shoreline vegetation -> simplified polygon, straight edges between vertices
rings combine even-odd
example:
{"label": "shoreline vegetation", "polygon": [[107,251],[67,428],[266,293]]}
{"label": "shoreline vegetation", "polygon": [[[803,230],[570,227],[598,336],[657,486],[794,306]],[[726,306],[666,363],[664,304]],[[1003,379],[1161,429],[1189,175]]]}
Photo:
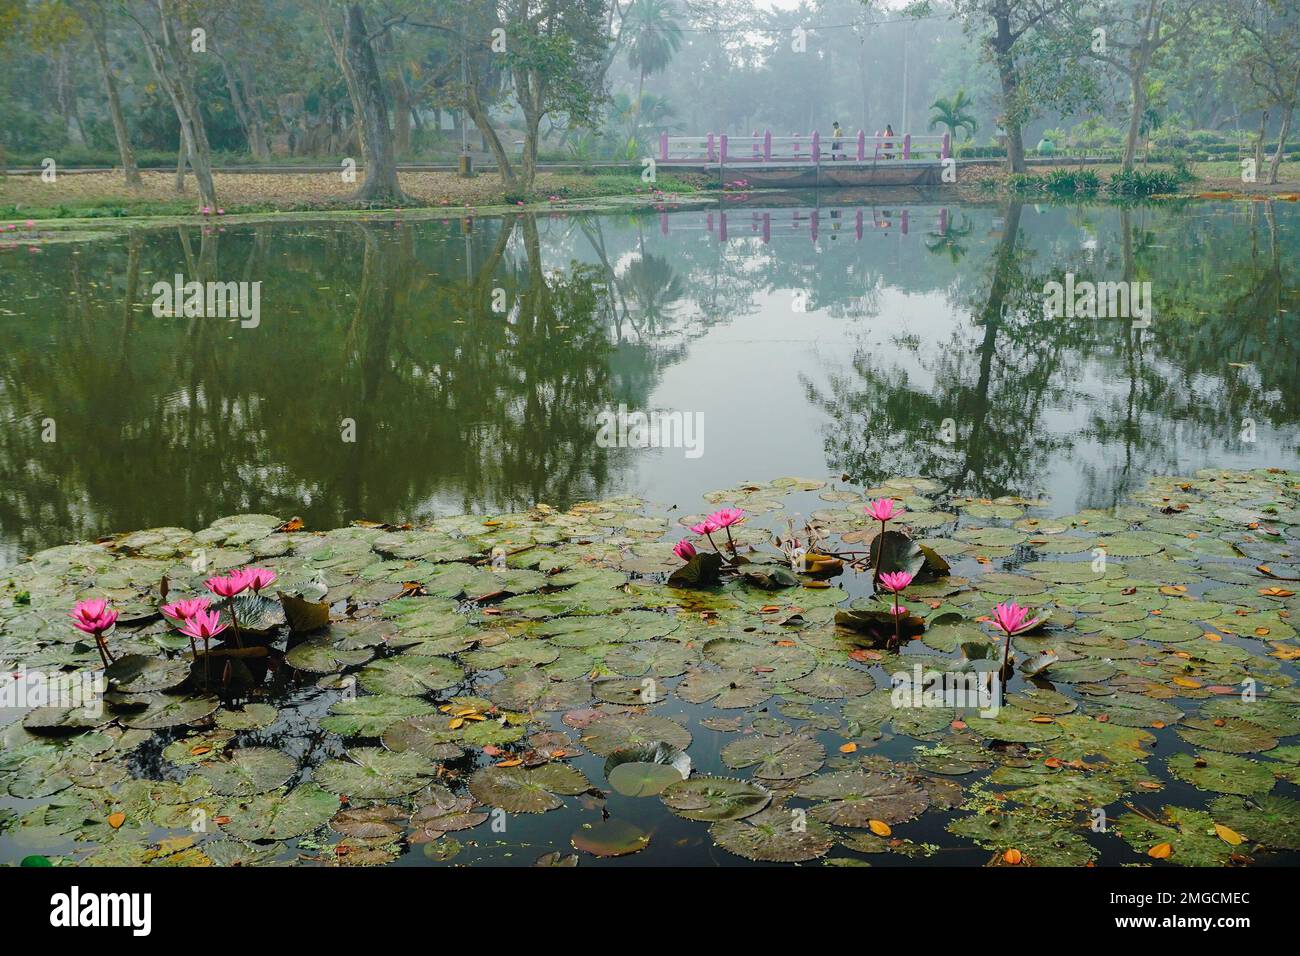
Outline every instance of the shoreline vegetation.
{"label": "shoreline vegetation", "polygon": [[[337,173],[280,171],[259,173],[214,172],[224,205],[204,213],[190,183],[185,194],[176,194],[174,173],[143,169],[140,187],[125,187],[117,172],[65,173],[56,184],[42,182],[38,173],[0,176],[0,241],[24,243],[85,238],[115,224],[168,226],[220,218],[245,222],[268,221],[311,214],[313,218],[343,218],[394,210],[413,218],[496,215],[512,211],[578,211],[649,206],[666,210],[744,193],[718,189],[716,176],[684,172],[662,172],[654,184],[642,183],[638,169],[593,168],[540,170],[532,192],[517,195],[489,172],[465,179],[450,171],[404,171],[399,174],[410,203],[396,206],[355,201],[356,183],[345,183]],[[1181,168],[1162,162],[1120,177],[1118,164],[1058,163],[1013,176],[994,163],[963,165],[958,185],[926,187],[968,202],[1011,193],[1064,198],[1127,195],[1217,199],[1270,197],[1293,201],[1300,197],[1300,161],[1284,163],[1279,183],[1242,183],[1231,161],[1195,163]],[[35,224],[36,236],[20,233],[28,220]],[[745,192],[783,192],[789,190],[758,189]],[[881,190],[862,190],[875,197]]]}

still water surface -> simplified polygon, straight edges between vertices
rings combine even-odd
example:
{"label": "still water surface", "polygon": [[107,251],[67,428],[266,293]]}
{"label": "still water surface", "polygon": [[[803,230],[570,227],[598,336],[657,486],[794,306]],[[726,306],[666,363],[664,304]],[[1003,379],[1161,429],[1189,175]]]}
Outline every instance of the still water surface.
{"label": "still water surface", "polygon": [[[920,204],[891,208],[813,206],[817,196],[783,199],[804,204],[707,211],[416,222],[370,221],[164,229],[89,244],[6,249],[0,261],[0,545],[5,561],[63,541],[158,525],[200,527],[221,515],[249,511],[303,516],[309,528],[330,528],[360,518],[402,522],[447,512],[487,511],[629,491],[694,510],[699,493],[747,479],[843,473],[864,484],[896,474],[926,474],[967,495],[1047,492],[1060,512],[1113,504],[1152,473],[1189,473],[1199,466],[1295,465],[1300,418],[1296,205],[1208,203],[1154,207]],[[1044,318],[1043,285],[1070,272],[1080,279],[1151,281],[1155,315],[1145,331],[1122,319]],[[153,283],[174,277],[262,282],[260,323],[153,316]],[[617,406],[700,415],[703,450],[599,448],[596,415]],[[355,421],[355,442],[343,441],[347,419]]]}

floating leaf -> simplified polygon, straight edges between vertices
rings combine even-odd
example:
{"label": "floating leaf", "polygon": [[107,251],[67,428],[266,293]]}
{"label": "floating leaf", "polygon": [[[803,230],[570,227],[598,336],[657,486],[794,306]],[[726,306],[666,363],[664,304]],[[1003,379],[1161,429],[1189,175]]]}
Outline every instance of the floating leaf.
{"label": "floating leaf", "polygon": [[493,767],[482,768],[470,777],[469,789],[479,801],[513,813],[541,813],[564,806],[558,795],[573,795],[581,793],[590,788],[590,783],[580,771],[565,764],[551,763],[536,768],[518,767],[503,768]]}
{"label": "floating leaf", "polygon": [[688,819],[708,821],[737,820],[758,813],[771,802],[771,793],[759,785],[746,781],[714,776],[697,776],[671,785],[661,792],[660,797],[664,804],[677,815]]}
{"label": "floating leaf", "polygon": [[709,832],[716,844],[745,859],[768,862],[800,862],[815,859],[826,854],[835,843],[834,836],[828,827],[815,821],[808,820],[796,825],[795,815],[791,810],[773,807],[739,819],[725,819],[710,825]]}

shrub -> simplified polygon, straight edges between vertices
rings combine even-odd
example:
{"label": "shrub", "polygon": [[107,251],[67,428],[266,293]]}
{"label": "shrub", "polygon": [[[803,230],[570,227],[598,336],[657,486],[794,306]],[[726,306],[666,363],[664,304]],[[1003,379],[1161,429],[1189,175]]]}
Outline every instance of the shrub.
{"label": "shrub", "polygon": [[1177,173],[1161,170],[1142,171],[1132,170],[1127,172],[1121,171],[1115,173],[1111,176],[1107,188],[1112,193],[1121,195],[1144,196],[1177,192],[1182,181]]}
{"label": "shrub", "polygon": [[1065,194],[1084,192],[1095,192],[1101,187],[1101,181],[1096,172],[1090,169],[1055,169],[1048,174],[1043,183],[1043,188],[1052,193]]}

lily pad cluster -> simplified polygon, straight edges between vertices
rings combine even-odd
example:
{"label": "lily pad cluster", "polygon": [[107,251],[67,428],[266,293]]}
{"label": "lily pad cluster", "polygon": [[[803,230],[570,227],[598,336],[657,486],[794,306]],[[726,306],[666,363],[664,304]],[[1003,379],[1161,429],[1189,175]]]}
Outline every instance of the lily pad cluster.
{"label": "lily pad cluster", "polygon": [[[233,515],[199,531],[163,527],[47,550],[0,573],[0,665],[12,673],[0,737],[0,852],[4,859],[111,865],[384,865],[413,852],[432,862],[472,862],[520,839],[516,857],[546,865],[587,864],[632,853],[673,855],[663,825],[746,861],[864,863],[884,853],[922,861],[941,845],[964,850],[962,861],[995,865],[1239,865],[1300,850],[1300,692],[1296,687],[1296,592],[1300,576],[1300,474],[1265,470],[1154,479],[1125,506],[1057,516],[1048,502],[1012,496],[989,500],[952,496],[928,478],[900,478],[861,490],[814,478],[745,483],[704,496],[730,520],[710,559],[679,544],[708,519],[660,511],[631,496],[503,514],[449,516],[417,528],[365,522],[320,533],[275,515]],[[255,564],[274,576],[274,592],[231,598],[240,625],[196,647],[163,607],[205,595],[205,580]],[[102,693],[76,703],[50,697],[51,682],[103,672]],[[81,601],[104,601],[118,617],[86,632],[68,619]],[[993,699],[956,694],[962,688],[995,688]],[[994,607],[1028,608],[1012,618]]]}

